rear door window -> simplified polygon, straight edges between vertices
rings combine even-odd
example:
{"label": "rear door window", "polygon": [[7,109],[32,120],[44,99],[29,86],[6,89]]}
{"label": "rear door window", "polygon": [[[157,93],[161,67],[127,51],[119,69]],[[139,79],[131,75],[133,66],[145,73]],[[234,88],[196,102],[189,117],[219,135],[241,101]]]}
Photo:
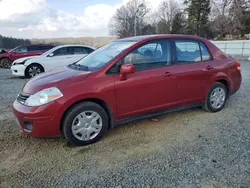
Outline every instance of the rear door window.
{"label": "rear door window", "polygon": [[39,51],[40,50],[39,46],[28,46],[28,51],[30,52],[35,51]]}
{"label": "rear door window", "polygon": [[199,43],[198,41],[188,40],[175,40],[176,53],[177,63],[185,63],[200,62],[201,60],[201,55]]}
{"label": "rear door window", "polygon": [[73,48],[73,52],[75,55],[79,55],[83,54],[84,55],[89,54],[89,52],[87,48],[81,47],[71,47]]}
{"label": "rear door window", "polygon": [[208,49],[204,43],[200,41],[185,39],[179,39],[181,40],[176,39],[174,42],[175,47],[176,51],[176,63],[190,63],[197,62],[208,61],[212,60],[212,57]]}
{"label": "rear door window", "polygon": [[70,47],[63,47],[59,49],[58,48],[55,52],[54,50],[54,56],[58,56],[71,55],[73,54],[73,49]]}

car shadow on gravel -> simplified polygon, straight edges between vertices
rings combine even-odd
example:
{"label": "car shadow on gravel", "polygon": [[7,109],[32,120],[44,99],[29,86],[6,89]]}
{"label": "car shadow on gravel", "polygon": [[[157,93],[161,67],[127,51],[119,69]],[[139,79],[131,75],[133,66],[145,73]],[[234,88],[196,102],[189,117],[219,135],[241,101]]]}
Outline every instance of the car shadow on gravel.
{"label": "car shadow on gravel", "polygon": [[5,76],[7,77],[3,76],[1,77],[0,75],[0,80],[28,80],[26,81],[30,80],[26,77],[22,77],[10,76]]}

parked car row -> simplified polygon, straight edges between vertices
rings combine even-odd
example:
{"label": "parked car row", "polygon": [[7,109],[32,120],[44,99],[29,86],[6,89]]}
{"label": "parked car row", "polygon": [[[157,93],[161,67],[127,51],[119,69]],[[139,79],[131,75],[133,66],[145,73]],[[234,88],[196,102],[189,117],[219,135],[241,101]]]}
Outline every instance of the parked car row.
{"label": "parked car row", "polygon": [[[63,134],[72,145],[86,145],[98,141],[108,129],[120,124],[143,118],[147,118],[167,112],[171,112],[193,107],[202,106],[204,110],[211,112],[218,112],[223,108],[229,96],[237,92],[241,84],[241,69],[239,60],[225,54],[209,41],[200,37],[180,35],[152,35],[150,36],[141,36],[121,39],[110,43],[98,49],[91,53],[94,49],[84,46],[63,46],[54,48],[38,57],[21,59],[14,62],[12,68],[13,74],[29,76],[33,76],[43,71],[52,70],[36,76],[28,81],[24,86],[13,104],[13,109],[18,125],[23,133],[36,137],[51,137]],[[61,64],[70,65],[55,69]],[[89,56],[80,59],[89,52]]]}
{"label": "parked car row", "polygon": [[44,72],[64,66],[66,66],[70,64],[78,61],[95,50],[95,48],[93,47],[82,45],[60,45],[62,46],[57,46],[40,55],[41,56],[30,56],[21,58],[14,61],[11,67],[12,73],[13,75],[18,76],[32,77],[43,72]]}
{"label": "parked car row", "polygon": [[0,54],[0,67],[6,68],[10,68],[12,64],[12,62],[20,58],[26,57],[29,56],[33,56],[40,55],[50,49],[56,47],[52,45],[41,44],[37,44],[39,45],[27,45],[19,46],[15,48]]}

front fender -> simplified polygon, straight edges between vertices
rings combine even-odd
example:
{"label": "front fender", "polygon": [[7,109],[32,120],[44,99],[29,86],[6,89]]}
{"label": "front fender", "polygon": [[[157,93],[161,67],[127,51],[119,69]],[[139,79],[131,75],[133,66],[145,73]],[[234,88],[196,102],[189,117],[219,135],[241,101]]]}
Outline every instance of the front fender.
{"label": "front fender", "polygon": [[3,58],[7,58],[11,60],[12,62],[12,59],[10,59],[10,56],[6,54],[2,54],[1,56],[0,54],[0,60],[5,59]]}
{"label": "front fender", "polygon": [[105,108],[109,109],[107,113],[110,115],[110,120],[111,126],[112,128],[114,124],[114,120],[118,119],[117,118],[116,110],[116,106],[115,103],[113,103],[99,95],[100,94],[92,93],[87,93],[89,94],[85,94],[77,95],[73,97],[68,100],[61,98],[63,100],[56,101],[59,102],[61,105],[61,107],[58,114],[61,121],[65,113],[69,108],[75,104],[76,104],[82,101],[93,101],[97,100],[101,101],[105,103]]}

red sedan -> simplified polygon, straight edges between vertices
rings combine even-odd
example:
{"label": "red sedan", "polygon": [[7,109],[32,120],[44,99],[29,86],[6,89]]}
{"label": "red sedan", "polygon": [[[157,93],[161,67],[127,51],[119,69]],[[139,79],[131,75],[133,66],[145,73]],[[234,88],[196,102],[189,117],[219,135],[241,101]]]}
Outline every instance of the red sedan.
{"label": "red sedan", "polygon": [[39,75],[28,81],[19,94],[13,105],[13,111],[17,119],[18,124],[23,132],[34,137],[51,137],[63,134],[69,142],[75,145],[84,145],[93,143],[99,140],[107,129],[119,124],[139,119],[146,118],[165,113],[200,106],[210,112],[218,112],[223,108],[228,97],[236,92],[240,88],[241,82],[240,62],[231,56],[226,55],[209,41],[200,37],[180,35],[154,35],[150,36],[141,36],[121,39],[110,43],[98,49],[83,59],[66,67]]}

